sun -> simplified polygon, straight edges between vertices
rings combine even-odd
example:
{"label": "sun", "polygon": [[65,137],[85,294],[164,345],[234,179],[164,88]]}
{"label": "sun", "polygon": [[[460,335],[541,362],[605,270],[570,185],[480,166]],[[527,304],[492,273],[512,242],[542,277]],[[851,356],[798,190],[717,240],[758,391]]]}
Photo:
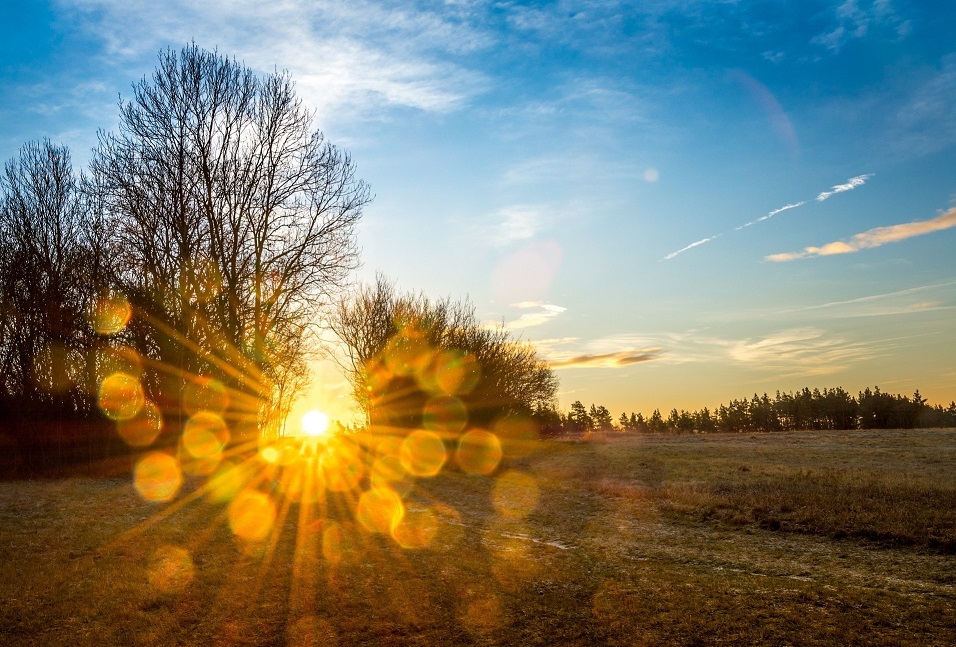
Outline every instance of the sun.
{"label": "sun", "polygon": [[301,423],[302,431],[304,435],[312,437],[319,437],[327,434],[329,426],[329,418],[327,414],[318,410],[314,409],[309,411],[302,416]]}

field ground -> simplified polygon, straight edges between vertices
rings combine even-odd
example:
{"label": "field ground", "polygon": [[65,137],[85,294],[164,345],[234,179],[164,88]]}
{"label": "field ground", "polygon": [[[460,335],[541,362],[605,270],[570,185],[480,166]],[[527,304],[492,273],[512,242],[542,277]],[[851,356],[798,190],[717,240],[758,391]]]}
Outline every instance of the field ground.
{"label": "field ground", "polygon": [[447,470],[435,478],[419,480],[404,500],[409,518],[421,517],[425,548],[403,550],[390,536],[361,531],[341,494],[311,504],[282,505],[271,537],[257,544],[235,538],[224,505],[195,495],[173,504],[144,503],[127,478],[0,482],[0,644],[74,645],[191,644],[244,645],[452,645],[456,644],[621,645],[956,645],[956,430],[813,432],[751,435],[617,438],[600,444],[548,443],[486,478]]}

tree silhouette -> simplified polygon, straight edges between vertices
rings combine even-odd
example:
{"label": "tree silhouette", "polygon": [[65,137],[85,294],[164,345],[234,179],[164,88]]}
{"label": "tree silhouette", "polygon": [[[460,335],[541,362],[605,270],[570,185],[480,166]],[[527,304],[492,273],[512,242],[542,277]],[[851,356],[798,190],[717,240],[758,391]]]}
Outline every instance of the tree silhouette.
{"label": "tree silhouette", "polygon": [[333,297],[356,262],[355,226],[369,197],[368,187],[355,177],[350,157],[325,141],[295,93],[293,82],[285,72],[260,77],[234,60],[190,44],[179,52],[163,51],[153,77],[135,83],[131,100],[121,103],[118,132],[101,134],[91,166],[115,252],[111,269],[114,285],[128,296],[138,314],[129,333],[138,351],[161,369],[150,376],[149,390],[169,408],[175,408],[189,385],[207,377],[221,381],[231,398],[230,411],[235,433],[250,435],[280,418],[305,377],[304,363],[321,307]]}
{"label": "tree silhouette", "polygon": [[7,162],[0,180],[0,352],[0,399],[3,405],[0,420],[21,445],[37,448],[54,444],[59,452],[65,443],[72,443],[79,431],[69,423],[90,418],[94,411],[91,380],[98,342],[86,319],[101,277],[97,262],[105,255],[81,181],[75,176],[68,149],[46,140],[24,144],[17,157]]}
{"label": "tree silhouette", "polygon": [[519,417],[549,421],[548,412],[553,412],[557,381],[551,369],[539,359],[530,345],[512,339],[502,327],[489,327],[479,322],[470,303],[445,299],[434,301],[420,294],[399,294],[389,280],[379,274],[373,286],[361,286],[355,293],[339,302],[331,326],[343,346],[340,363],[351,381],[356,399],[365,411],[372,429],[409,429],[429,425],[430,416],[451,417],[463,425],[489,427],[504,419]]}

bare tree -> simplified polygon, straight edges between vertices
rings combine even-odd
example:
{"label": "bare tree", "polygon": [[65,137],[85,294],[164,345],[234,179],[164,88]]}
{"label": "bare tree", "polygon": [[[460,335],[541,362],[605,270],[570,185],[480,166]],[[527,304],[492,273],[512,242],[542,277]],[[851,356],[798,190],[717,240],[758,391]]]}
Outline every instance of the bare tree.
{"label": "bare tree", "polygon": [[[95,392],[87,379],[87,364],[97,340],[86,319],[100,276],[95,270],[96,259],[106,254],[99,249],[88,203],[82,190],[83,181],[74,175],[68,148],[45,141],[26,143],[15,158],[6,163],[0,179],[0,379],[0,426],[20,443],[32,463],[62,462],[64,445],[88,444],[103,440],[104,434],[94,434]],[[93,435],[77,433],[80,425]]]}
{"label": "bare tree", "polygon": [[235,424],[261,427],[273,420],[302,382],[306,358],[321,308],[333,297],[357,262],[355,227],[370,197],[367,185],[357,179],[351,157],[326,142],[299,99],[286,72],[259,77],[235,60],[189,45],[179,52],[163,51],[153,77],[136,83],[130,101],[121,103],[118,133],[102,133],[91,166],[115,240],[115,284],[131,298],[140,316],[130,329],[143,353],[166,368],[166,377],[157,374],[150,388],[174,403],[186,381],[198,375],[214,375],[231,389]]}
{"label": "bare tree", "polygon": [[464,404],[470,425],[491,425],[494,421],[516,415],[531,416],[541,409],[553,409],[557,384],[553,371],[540,359],[530,344],[512,339],[502,326],[490,327],[478,321],[472,305],[466,301],[454,302],[449,299],[433,301],[421,294],[398,294],[389,280],[379,274],[373,286],[361,286],[354,294],[338,302],[330,327],[342,344],[337,356],[352,384],[354,396],[373,427],[413,427],[421,425],[427,401],[435,397],[454,396]]}
{"label": "bare tree", "polygon": [[87,274],[85,267],[86,214],[67,148],[46,141],[25,143],[17,157],[6,164],[0,183],[0,277],[3,295],[3,311],[0,320],[0,382],[8,392],[38,403],[49,402],[51,393],[66,390],[72,377],[66,374],[69,355],[83,350],[87,340],[84,312],[89,290],[81,279]]}

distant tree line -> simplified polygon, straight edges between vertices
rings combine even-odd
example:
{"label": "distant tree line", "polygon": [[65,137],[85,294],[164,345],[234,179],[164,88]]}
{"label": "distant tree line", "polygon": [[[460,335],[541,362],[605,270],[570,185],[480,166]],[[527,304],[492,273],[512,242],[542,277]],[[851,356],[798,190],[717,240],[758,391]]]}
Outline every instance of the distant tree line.
{"label": "distant tree line", "polygon": [[641,413],[622,413],[615,421],[605,406],[591,404],[589,408],[576,400],[567,412],[541,409],[535,413],[545,436],[583,437],[612,433],[691,433],[817,430],[898,429],[956,427],[956,400],[944,408],[941,404],[929,405],[917,389],[911,397],[882,392],[878,387],[861,391],[855,397],[840,387],[805,389],[794,392],[776,392],[775,397],[754,394],[752,398],[735,399],[712,410],[705,408],[692,412],[682,409],[672,409],[666,417],[656,408],[648,418]]}

